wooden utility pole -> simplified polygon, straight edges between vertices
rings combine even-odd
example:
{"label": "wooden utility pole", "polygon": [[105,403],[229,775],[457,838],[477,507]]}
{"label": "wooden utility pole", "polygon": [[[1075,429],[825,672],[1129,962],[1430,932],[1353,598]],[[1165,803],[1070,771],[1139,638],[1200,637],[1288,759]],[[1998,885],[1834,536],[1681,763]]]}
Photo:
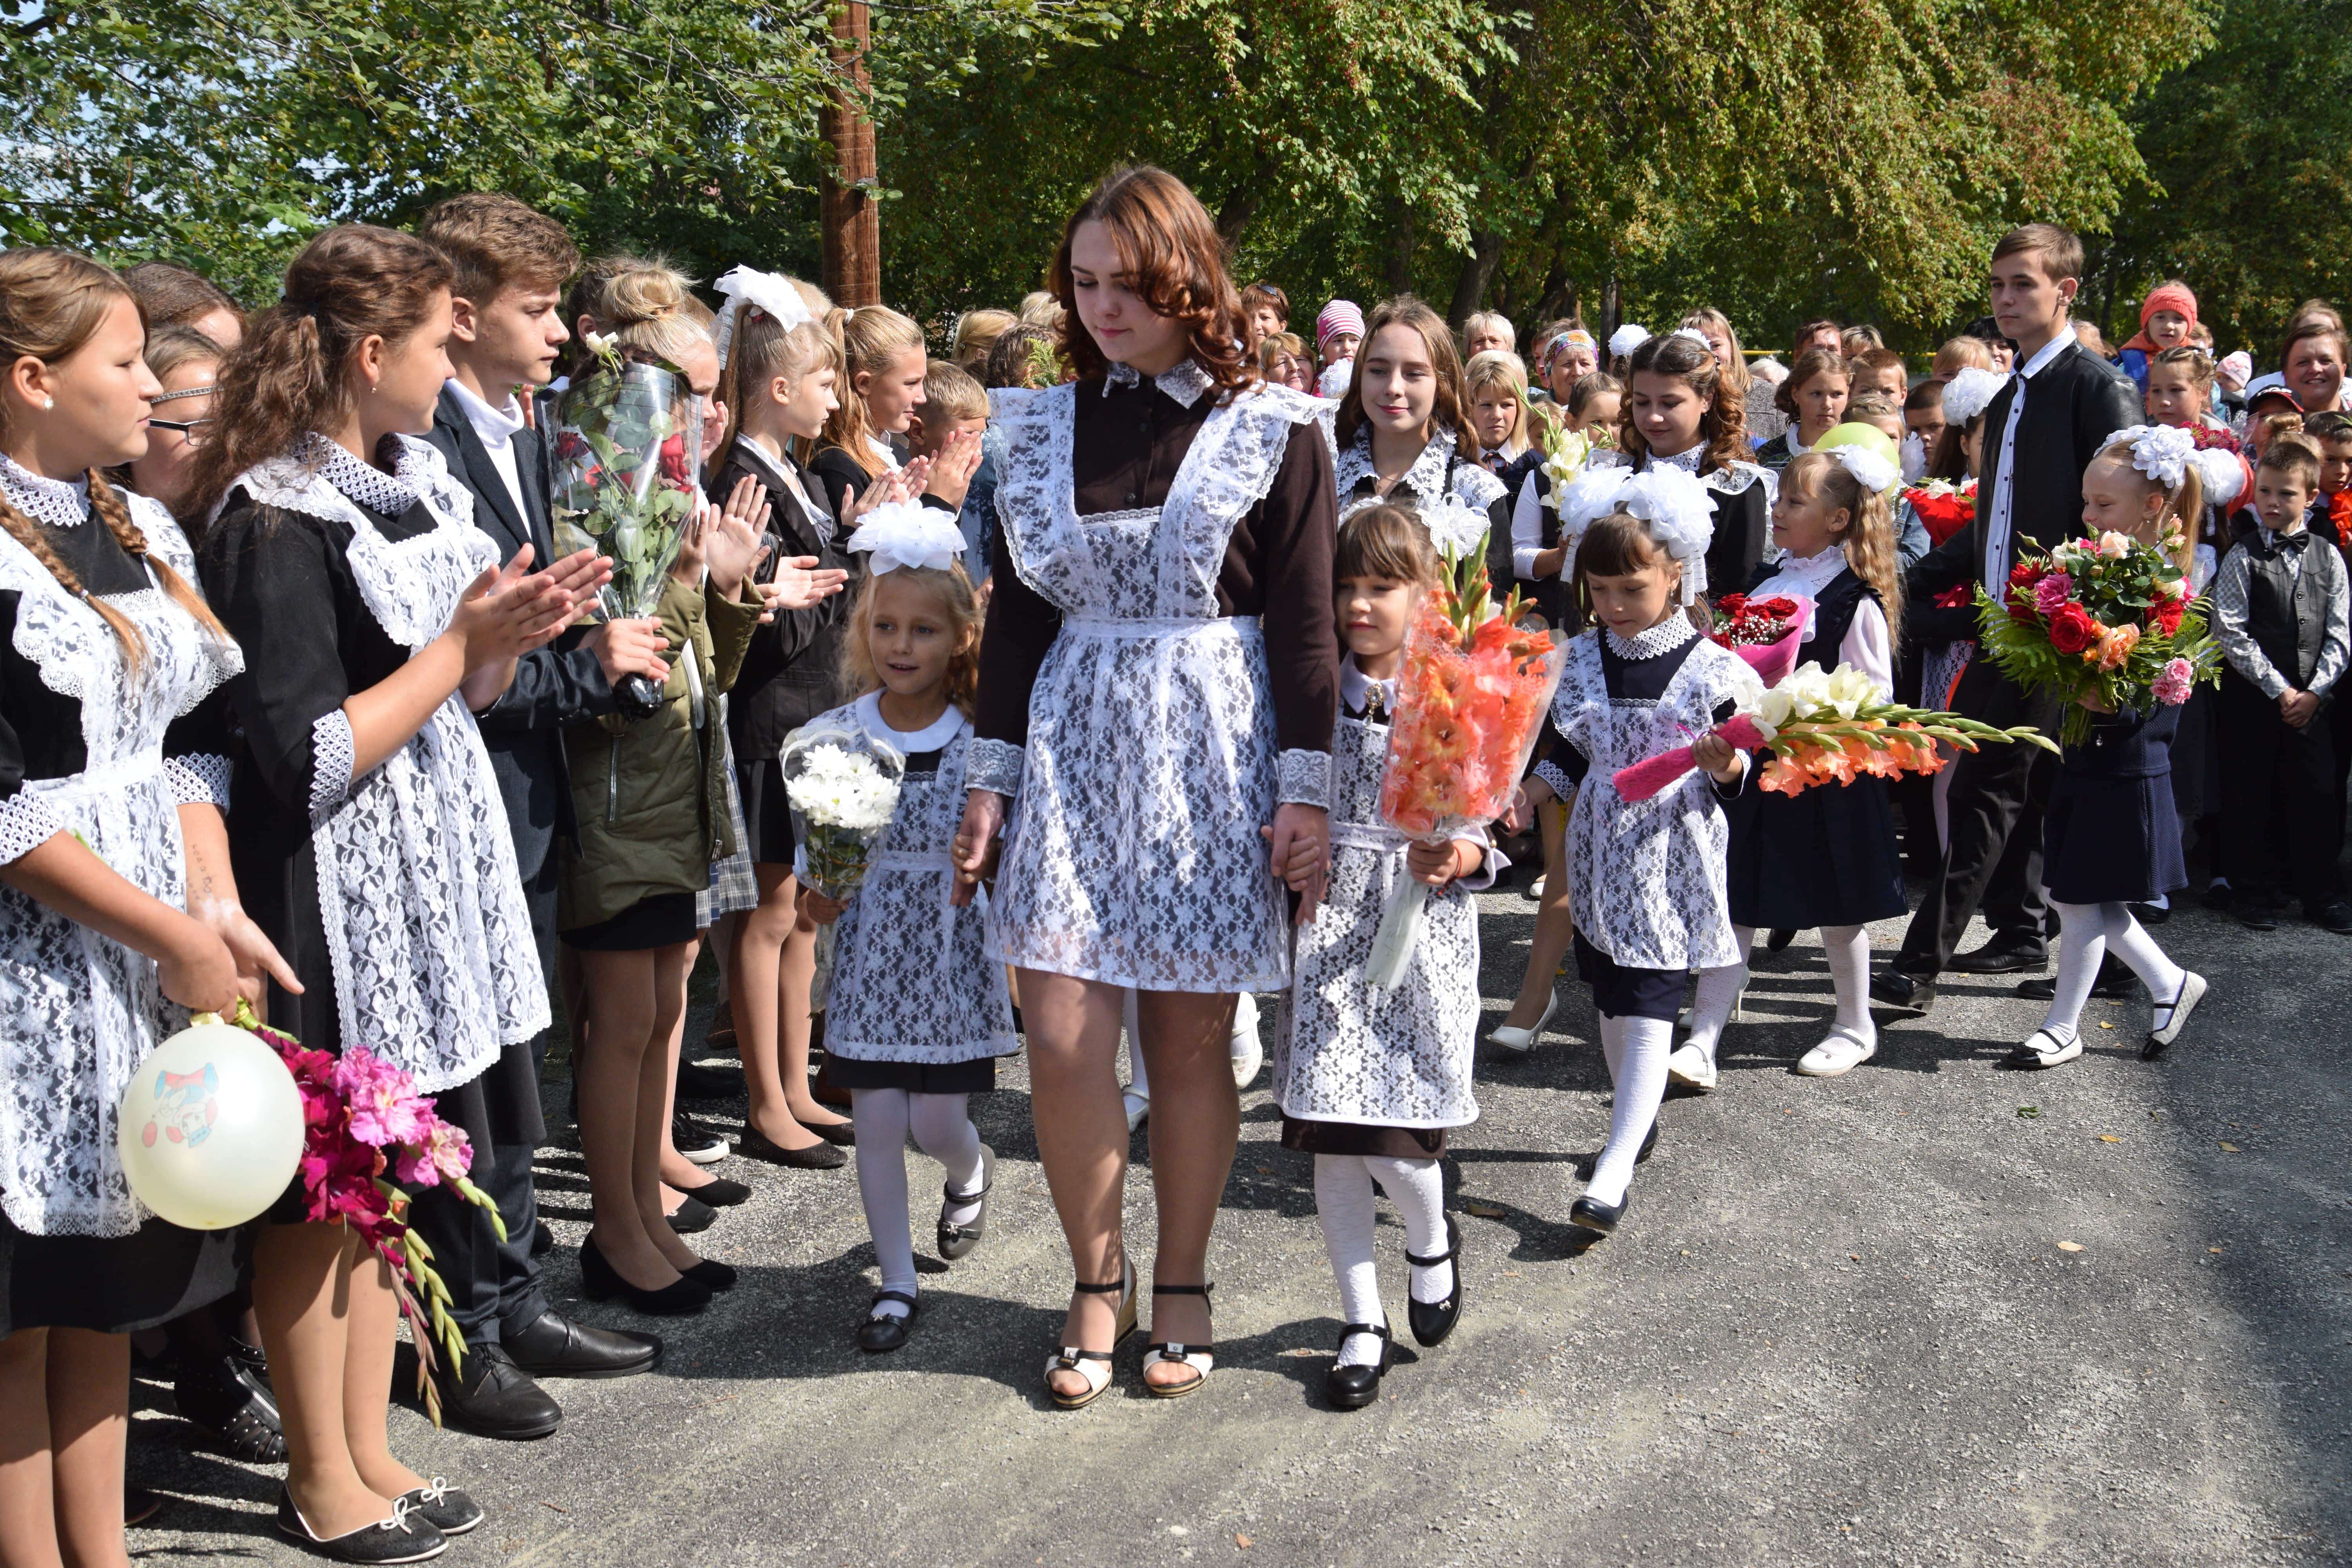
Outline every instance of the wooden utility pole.
{"label": "wooden utility pole", "polygon": [[873,123],[862,111],[860,100],[870,84],[865,58],[870,46],[870,21],[866,0],[846,0],[832,11],[830,56],[842,79],[834,89],[823,117],[822,132],[829,153],[821,184],[824,286],[837,305],[851,309],[880,303],[877,170]]}

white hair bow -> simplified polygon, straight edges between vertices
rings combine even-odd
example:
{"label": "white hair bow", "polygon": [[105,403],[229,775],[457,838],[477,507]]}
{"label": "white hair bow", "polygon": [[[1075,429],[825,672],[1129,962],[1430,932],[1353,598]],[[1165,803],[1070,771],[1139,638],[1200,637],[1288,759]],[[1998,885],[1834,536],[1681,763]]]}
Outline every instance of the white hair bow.
{"label": "white hair bow", "polygon": [[1946,418],[1950,424],[1962,425],[1982,414],[1993,397],[2005,384],[2005,378],[1994,372],[1969,365],[1959,370],[1943,389],[1942,405]]}
{"label": "white hair bow", "polygon": [[2226,509],[2239,499],[2245,486],[2245,466],[2237,456],[2221,447],[2198,449],[2189,459],[2199,473],[2204,499],[2208,503]]}
{"label": "white hair bow", "polygon": [[1583,534],[1596,520],[1614,510],[1619,497],[1633,473],[1621,466],[1581,469],[1557,496],[1564,553],[1559,574],[1561,581],[1572,580],[1578,546]]}
{"label": "white hair bow", "polygon": [[748,304],[764,312],[786,331],[814,320],[797,289],[784,277],[740,265],[718,279],[713,287],[727,299],[712,326],[712,336],[719,362],[724,366],[740,309]]}
{"label": "white hair bow", "polygon": [[1489,518],[1449,495],[1436,503],[1417,508],[1416,513],[1441,554],[1449,549],[1465,557],[1475,551],[1490,527]]}
{"label": "white hair bow", "polygon": [[1670,337],[1687,339],[1712,352],[1713,345],[1705,332],[1694,327],[1685,326],[1676,329],[1668,334]]}
{"label": "white hair bow", "polygon": [[1705,484],[1694,475],[1670,466],[1659,465],[1647,468],[1625,482],[1616,508],[1643,521],[1652,538],[1683,566],[1678,602],[1687,606],[1707,585],[1704,557],[1713,533],[1713,505]]}
{"label": "white hair bow", "polygon": [[966,542],[954,514],[911,500],[883,503],[868,512],[845,543],[849,552],[871,551],[870,571],[878,575],[900,568],[948,571],[965,551]]}
{"label": "white hair bow", "polygon": [[1629,356],[1653,335],[1645,329],[1638,325],[1628,323],[1620,327],[1611,337],[1608,343],[1609,353],[1615,357]]}
{"label": "white hair bow", "polygon": [[1843,445],[1827,450],[1825,454],[1843,466],[1867,492],[1887,492],[1901,482],[1902,473],[1898,464],[1866,447],[1856,445]]}
{"label": "white hair bow", "polygon": [[2139,425],[2116,431],[2108,437],[2103,446],[2128,445],[2133,467],[2168,491],[2178,490],[2189,463],[2195,459],[2197,448],[2192,432],[2175,426]]}

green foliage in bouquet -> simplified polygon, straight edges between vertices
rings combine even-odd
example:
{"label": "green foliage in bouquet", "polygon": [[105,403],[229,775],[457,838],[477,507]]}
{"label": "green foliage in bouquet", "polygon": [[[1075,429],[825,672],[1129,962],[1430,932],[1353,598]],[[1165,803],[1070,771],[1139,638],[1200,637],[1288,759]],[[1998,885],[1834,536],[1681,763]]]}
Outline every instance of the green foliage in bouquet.
{"label": "green foliage in bouquet", "polygon": [[607,339],[596,343],[599,367],[573,383],[562,398],[555,442],[554,523],[559,554],[590,547],[613,563],[613,580],[603,592],[603,609],[611,617],[639,617],[655,613],[666,576],[679,553],[684,529],[701,496],[694,473],[700,446],[699,420],[683,373],[669,365],[624,361]]}

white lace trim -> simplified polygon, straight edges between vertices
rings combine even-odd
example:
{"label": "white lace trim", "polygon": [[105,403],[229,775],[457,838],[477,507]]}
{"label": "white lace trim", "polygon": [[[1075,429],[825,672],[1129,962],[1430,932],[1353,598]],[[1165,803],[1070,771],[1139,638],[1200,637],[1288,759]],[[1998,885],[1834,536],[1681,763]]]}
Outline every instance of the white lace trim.
{"label": "white lace trim", "polygon": [[1011,798],[1019,793],[1025,757],[1025,748],[1003,740],[974,738],[965,764],[969,788],[987,790]]}
{"label": "white lace trim", "polygon": [[397,518],[419,499],[419,487],[411,481],[415,463],[403,447],[395,452],[395,472],[389,475],[322,436],[313,433],[307,435],[296,449],[312,465],[320,478],[348,498],[383,515]]}
{"label": "white lace trim", "polygon": [[11,863],[66,828],[37,793],[22,789],[0,801],[0,864]]}
{"label": "white lace trim", "polygon": [[0,489],[16,509],[47,526],[70,529],[83,522],[90,511],[87,479],[58,480],[36,473],[0,453]]}
{"label": "white lace trim", "polygon": [[312,772],[309,806],[314,826],[333,811],[350,794],[355,763],[355,738],[345,710],[339,706],[320,717],[311,727]]}
{"label": "white lace trim", "polygon": [[1630,639],[1622,637],[1612,630],[1602,629],[1611,651],[1622,659],[1631,662],[1654,658],[1680,648],[1699,636],[1697,628],[1686,616],[1676,615]]}
{"label": "white lace trim", "polygon": [[1675,468],[1695,476],[1698,475],[1707,449],[1706,444],[1703,441],[1682,452],[1671,455],[1662,455],[1653,451],[1648,454],[1650,463]]}
{"label": "white lace trim", "polygon": [[1536,775],[1543,779],[1552,790],[1556,797],[1563,801],[1570,799],[1576,792],[1576,786],[1563,769],[1549,759],[1537,763],[1533,771]]}
{"label": "white lace trim", "polygon": [[[1189,358],[1154,378],[1154,386],[1188,410],[1213,387],[1214,381],[1196,361]],[[1105,396],[1114,387],[1133,387],[1140,383],[1140,374],[1134,366],[1122,363],[1112,363],[1106,375],[1103,391]]]}
{"label": "white lace trim", "polygon": [[1331,759],[1327,752],[1300,748],[1280,751],[1276,760],[1276,801],[1283,804],[1299,804],[1328,808],[1330,801]]}
{"label": "white lace trim", "polygon": [[232,759],[216,753],[201,753],[165,759],[165,769],[179,805],[211,804],[226,812],[231,805]]}

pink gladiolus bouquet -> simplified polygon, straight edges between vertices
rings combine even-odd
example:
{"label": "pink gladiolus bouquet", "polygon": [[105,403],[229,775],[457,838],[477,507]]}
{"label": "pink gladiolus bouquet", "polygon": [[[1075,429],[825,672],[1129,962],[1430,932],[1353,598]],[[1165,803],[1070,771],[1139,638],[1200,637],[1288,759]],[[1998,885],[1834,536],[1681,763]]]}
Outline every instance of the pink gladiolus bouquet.
{"label": "pink gladiolus bouquet", "polygon": [[339,1056],[304,1048],[292,1036],[260,1024],[242,1001],[232,1021],[254,1032],[278,1053],[294,1078],[304,1105],[305,1147],[299,1167],[307,1222],[348,1224],[389,1268],[402,1310],[410,1321],[419,1363],[419,1393],[437,1425],[439,1393],[430,1374],[436,1339],[456,1367],[464,1357],[463,1335],[446,1310],[451,1297],[433,1266],[431,1251],[408,1225],[409,1194],[385,1176],[388,1170],[411,1187],[446,1186],[487,1211],[502,1240],[505,1227],[492,1199],[469,1180],[471,1151],[466,1131],[441,1120],[407,1072],[356,1046]]}

